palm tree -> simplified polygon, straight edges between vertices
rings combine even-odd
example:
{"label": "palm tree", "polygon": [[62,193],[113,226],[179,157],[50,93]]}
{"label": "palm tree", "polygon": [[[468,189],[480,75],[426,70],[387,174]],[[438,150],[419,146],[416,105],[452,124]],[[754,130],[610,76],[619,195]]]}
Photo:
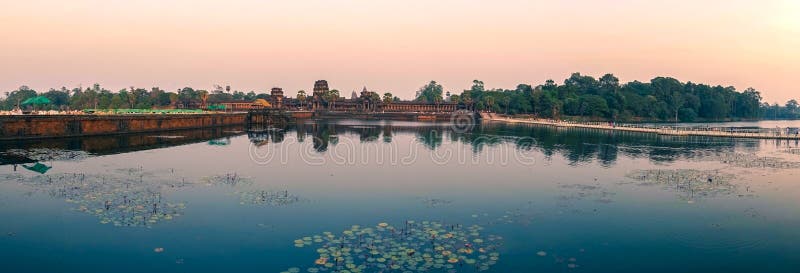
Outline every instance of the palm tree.
{"label": "palm tree", "polygon": [[377,103],[381,101],[380,95],[374,92],[370,92],[369,100],[370,108],[371,106],[372,110],[376,110]]}
{"label": "palm tree", "polygon": [[383,98],[383,102],[387,104],[390,104],[392,102],[394,95],[393,97],[392,93],[386,92],[388,93],[384,93]]}
{"label": "palm tree", "polygon": [[331,109],[331,110],[335,109],[335,104],[338,99],[339,99],[340,95],[339,91],[337,89],[333,89],[328,92],[328,93]]}
{"label": "palm tree", "polygon": [[178,94],[174,93],[170,93],[169,95],[170,103],[173,107],[177,106],[179,99],[179,98]]}
{"label": "palm tree", "polygon": [[494,97],[490,96],[487,96],[485,100],[487,107],[489,110],[489,112],[491,112],[495,101]]}
{"label": "palm tree", "polygon": [[464,102],[465,105],[468,111],[469,110],[471,109],[472,102],[471,91],[467,90],[466,90],[462,93],[461,97],[461,101]]}
{"label": "palm tree", "polygon": [[451,95],[450,98],[450,102],[458,104],[459,102],[460,104],[460,96],[458,95]]}

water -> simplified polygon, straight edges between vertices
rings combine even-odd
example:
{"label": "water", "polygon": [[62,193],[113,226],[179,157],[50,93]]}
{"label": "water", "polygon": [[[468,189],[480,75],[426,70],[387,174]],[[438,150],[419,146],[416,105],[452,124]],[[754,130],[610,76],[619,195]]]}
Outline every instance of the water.
{"label": "water", "polygon": [[[800,197],[798,143],[785,141],[682,137],[489,123],[467,128],[434,123],[341,121],[313,121],[291,127],[246,134],[239,128],[172,132],[163,134],[2,143],[0,161],[0,255],[5,272],[283,272],[295,266],[305,273],[319,259],[318,244],[305,245],[302,238],[332,232],[338,238],[353,225],[376,228],[380,222],[399,228],[428,221],[464,227],[446,232],[469,233],[465,228],[477,223],[484,242],[471,244],[475,254],[485,245],[485,260],[473,255],[479,264],[499,253],[486,272],[795,272],[800,264]],[[650,171],[659,174],[681,169],[693,170],[700,178],[637,180],[636,171]],[[477,268],[460,259],[449,268],[436,269],[431,272],[476,272]],[[405,235],[385,235],[385,244],[418,240]],[[378,272],[375,266],[362,272]]]}

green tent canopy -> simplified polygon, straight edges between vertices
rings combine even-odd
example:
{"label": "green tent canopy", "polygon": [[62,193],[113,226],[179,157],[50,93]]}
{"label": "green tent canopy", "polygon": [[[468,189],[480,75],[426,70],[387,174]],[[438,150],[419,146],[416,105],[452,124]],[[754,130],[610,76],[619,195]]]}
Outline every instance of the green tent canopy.
{"label": "green tent canopy", "polygon": [[37,97],[33,97],[26,100],[21,103],[22,105],[26,105],[31,104],[35,105],[50,104],[51,102],[47,97],[41,96],[35,96]]}
{"label": "green tent canopy", "polygon": [[22,165],[25,169],[42,174],[46,173],[48,170],[52,168],[52,167],[36,162],[34,165],[29,166],[27,165]]}

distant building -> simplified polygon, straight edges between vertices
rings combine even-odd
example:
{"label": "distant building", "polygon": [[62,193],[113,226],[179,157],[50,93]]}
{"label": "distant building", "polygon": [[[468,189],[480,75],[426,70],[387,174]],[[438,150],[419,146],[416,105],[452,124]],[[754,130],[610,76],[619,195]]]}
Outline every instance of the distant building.
{"label": "distant building", "polygon": [[323,80],[315,81],[312,95],[302,100],[297,98],[287,98],[283,96],[283,91],[279,88],[273,88],[269,100],[273,107],[278,107],[291,110],[304,109],[308,105],[310,110],[317,111],[354,112],[419,112],[423,113],[428,112],[432,113],[437,112],[452,112],[458,110],[458,104],[450,101],[450,96],[449,91],[447,99],[440,102],[397,101],[383,102],[378,92],[369,90],[366,86],[362,88],[360,94],[352,90],[350,97],[328,98],[330,88],[327,81]]}
{"label": "distant building", "polygon": [[313,91],[313,95],[316,96],[320,96],[320,97],[329,91],[328,81],[324,80],[317,80],[314,85]]}
{"label": "distant building", "polygon": [[313,91],[312,102],[312,108],[315,109],[321,109],[322,104],[324,97],[324,96],[329,90],[328,82],[325,80],[317,80],[314,85]]}
{"label": "distant building", "polygon": [[272,107],[279,108],[283,108],[283,104],[284,94],[282,88],[278,87],[275,87],[271,89],[270,96]]}

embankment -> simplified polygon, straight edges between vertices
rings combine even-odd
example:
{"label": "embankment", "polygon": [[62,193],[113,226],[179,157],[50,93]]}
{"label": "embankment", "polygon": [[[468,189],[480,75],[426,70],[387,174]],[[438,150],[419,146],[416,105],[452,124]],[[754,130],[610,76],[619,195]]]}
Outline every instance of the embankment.
{"label": "embankment", "polygon": [[210,113],[208,114],[164,115],[150,115],[146,114],[138,115],[34,115],[0,116],[0,140],[37,139],[71,137],[109,135],[152,132],[217,127],[237,125],[245,125],[247,113]]}
{"label": "embankment", "polygon": [[688,128],[666,127],[653,127],[628,124],[610,124],[599,122],[582,123],[565,121],[534,119],[526,119],[514,118],[488,113],[481,113],[482,119],[486,121],[497,121],[501,122],[531,124],[546,126],[580,128],[613,131],[618,131],[648,133],[663,135],[680,136],[700,136],[713,137],[736,138],[767,139],[800,140],[800,136],[796,133],[789,133],[781,131],[762,130],[754,131],[741,131],[725,130],[718,128]]}

